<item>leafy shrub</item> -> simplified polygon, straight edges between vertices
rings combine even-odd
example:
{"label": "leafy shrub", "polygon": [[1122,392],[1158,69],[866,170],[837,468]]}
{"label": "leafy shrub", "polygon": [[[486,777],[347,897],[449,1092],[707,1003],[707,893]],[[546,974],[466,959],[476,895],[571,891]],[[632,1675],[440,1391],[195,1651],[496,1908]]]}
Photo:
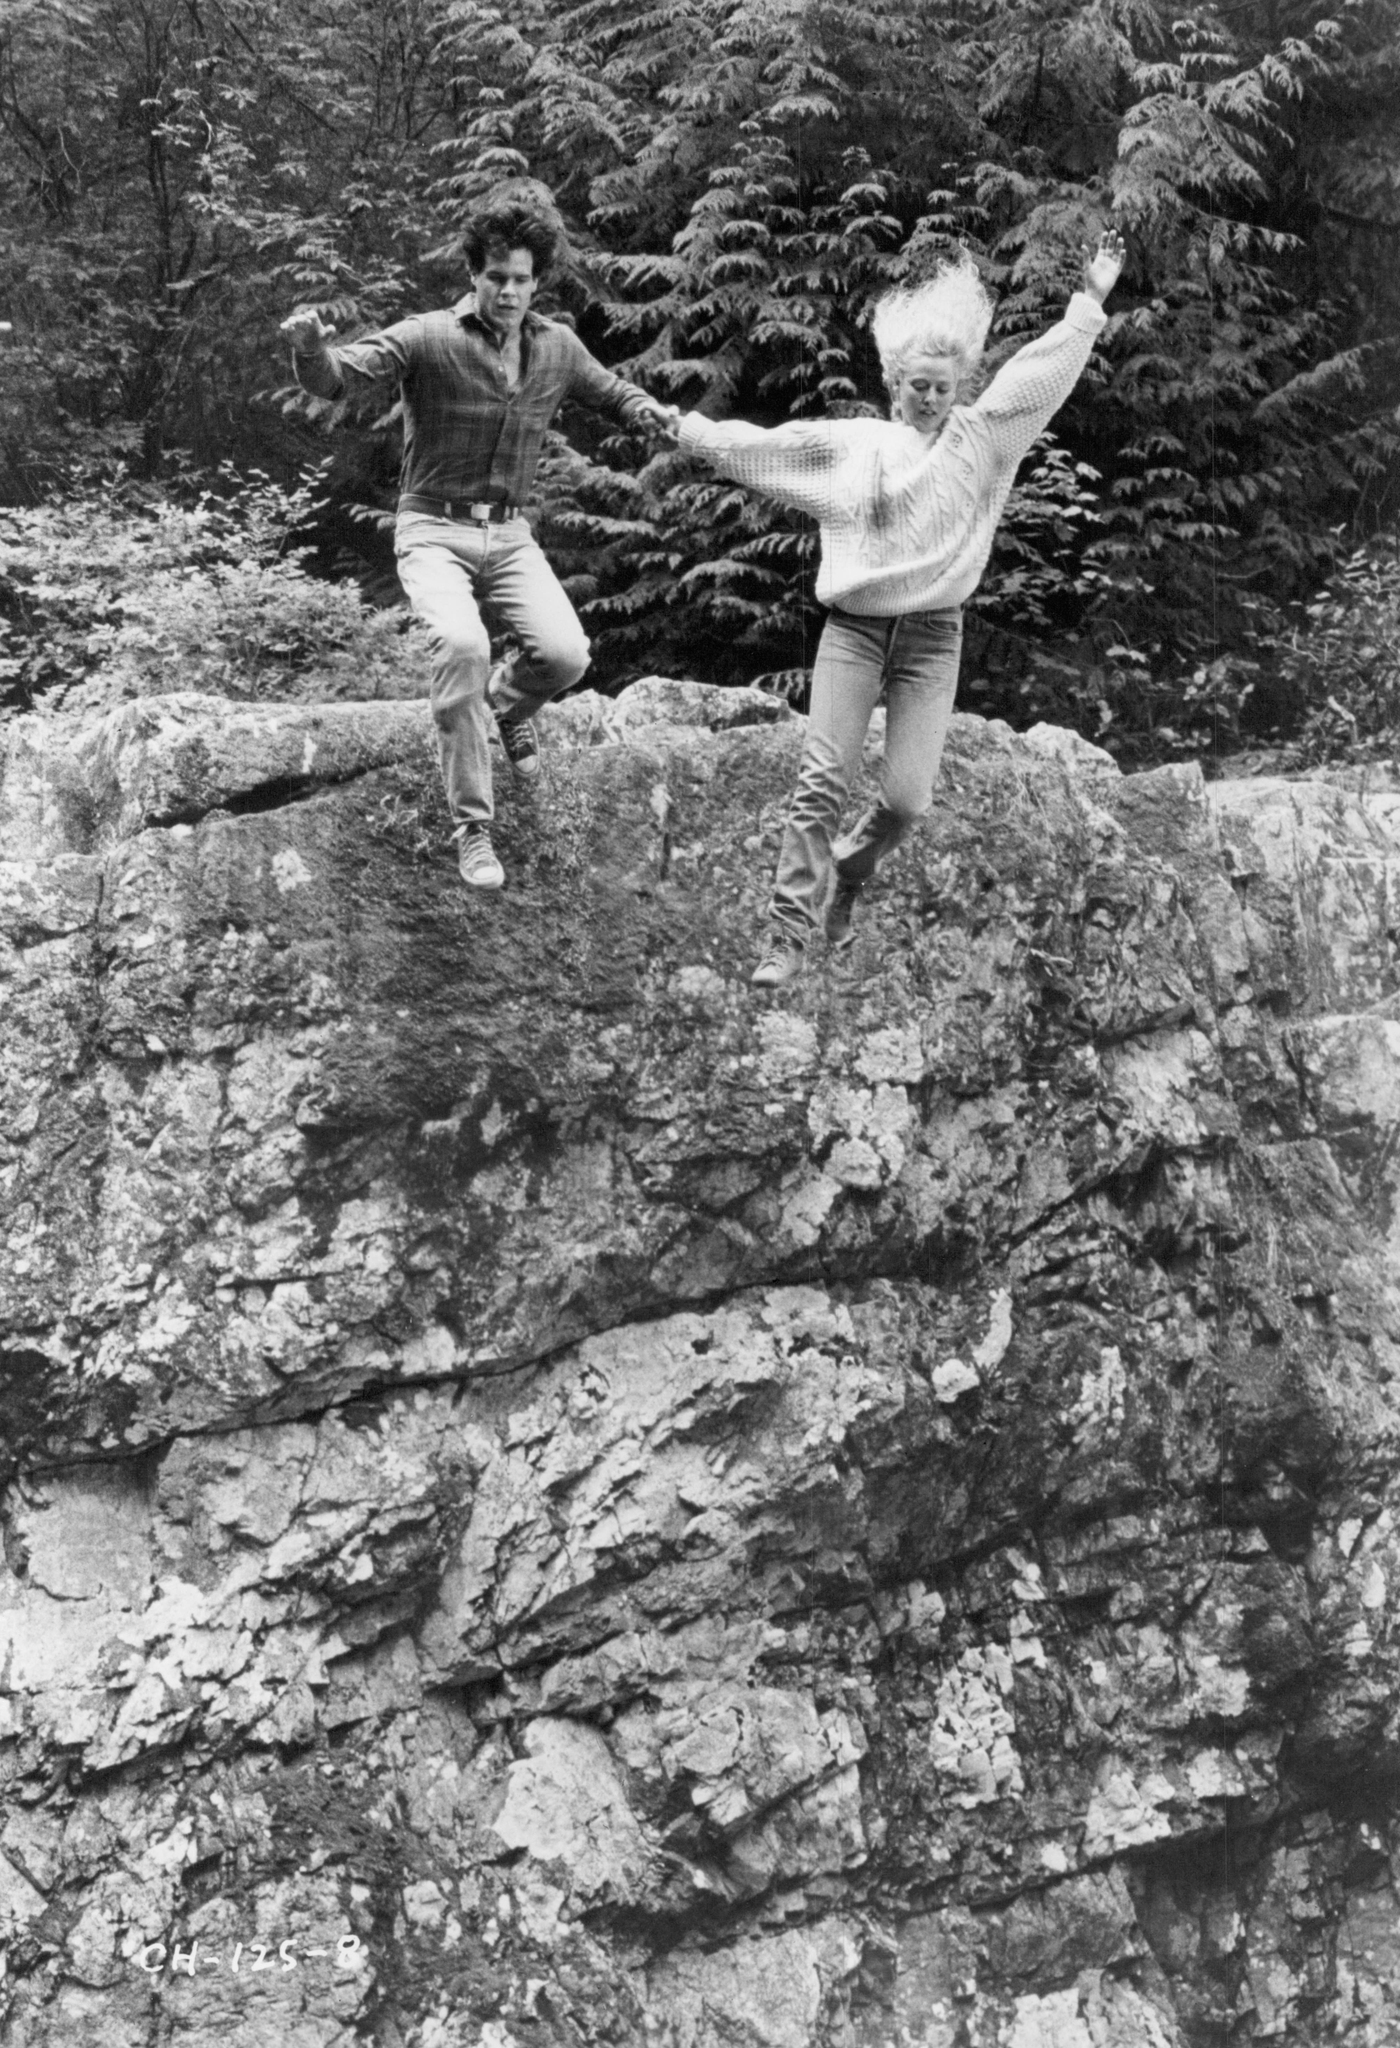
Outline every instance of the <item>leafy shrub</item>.
{"label": "leafy shrub", "polygon": [[588,460],[553,435],[540,474],[541,511],[536,530],[581,617],[594,649],[589,685],[611,691],[642,674],[663,672],[733,683],[755,682],[800,695],[820,628],[820,615],[810,594],[817,550],[813,523],[741,488],[680,454],[662,453],[636,473],[611,465],[628,459],[625,439],[606,443],[607,463]]}
{"label": "leafy shrub", "polygon": [[93,483],[43,506],[0,512],[0,701],[25,709],[46,693],[80,684],[103,684],[117,697],[194,690],[243,698],[402,696],[421,690],[422,654],[403,612],[373,611],[353,583],[329,583],[310,574],[295,537],[315,508],[309,480],[289,491],[259,475],[240,479],[224,471],[219,492],[202,492],[189,503],[121,481],[112,486]]}
{"label": "leafy shrub", "polygon": [[1279,649],[1279,680],[1291,730],[1285,764],[1295,769],[1330,762],[1400,762],[1400,533],[1393,530],[1355,551],[1318,597],[1306,609],[1306,620]]}

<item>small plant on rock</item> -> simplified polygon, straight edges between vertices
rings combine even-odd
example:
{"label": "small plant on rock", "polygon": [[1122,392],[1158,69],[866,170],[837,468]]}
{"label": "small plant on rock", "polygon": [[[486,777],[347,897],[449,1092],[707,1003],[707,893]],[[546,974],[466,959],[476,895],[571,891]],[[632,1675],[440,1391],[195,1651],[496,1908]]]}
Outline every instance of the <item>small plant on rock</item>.
{"label": "small plant on rock", "polygon": [[1392,530],[1355,551],[1306,611],[1306,621],[1281,648],[1280,679],[1294,734],[1286,752],[1290,768],[1337,762],[1363,763],[1400,761],[1400,531]]}

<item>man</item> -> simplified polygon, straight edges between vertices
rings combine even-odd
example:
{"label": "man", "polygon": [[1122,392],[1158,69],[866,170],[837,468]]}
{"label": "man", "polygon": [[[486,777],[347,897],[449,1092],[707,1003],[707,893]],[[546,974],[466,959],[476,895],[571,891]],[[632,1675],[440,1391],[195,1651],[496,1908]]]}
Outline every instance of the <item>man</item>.
{"label": "man", "polygon": [[[431,704],[462,879],[471,889],[498,889],[505,878],[489,837],[494,811],[488,741],[491,713],[517,777],[539,774],[538,742],[531,716],[541,704],[581,679],[590,651],[575,612],[523,517],[545,432],[566,398],[594,406],[622,423],[674,438],[673,414],[644,392],[602,368],[568,327],[531,312],[531,301],[559,255],[559,233],[548,217],[529,204],[505,198],[476,213],[463,236],[474,288],[452,308],[411,317],[347,346],[336,347],[316,312],[299,312],[283,323],[301,387],[320,397],[338,397],[351,380],[398,379],[403,403],[404,443],[395,542],[400,582],[432,640]],[[519,641],[519,652],[493,668],[478,601],[489,601]]]}

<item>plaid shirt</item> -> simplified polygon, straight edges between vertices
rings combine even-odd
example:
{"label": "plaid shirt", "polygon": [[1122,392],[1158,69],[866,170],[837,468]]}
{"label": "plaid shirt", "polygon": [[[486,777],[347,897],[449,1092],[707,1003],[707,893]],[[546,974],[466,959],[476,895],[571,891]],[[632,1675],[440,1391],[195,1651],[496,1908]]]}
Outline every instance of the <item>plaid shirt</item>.
{"label": "plaid shirt", "polygon": [[450,308],[413,316],[348,345],[293,356],[296,374],[304,390],[323,398],[339,397],[351,379],[373,383],[394,377],[400,385],[405,429],[400,494],[420,493],[439,500],[524,504],[529,498],[545,432],[563,401],[574,398],[628,425],[650,401],[644,392],[600,366],[570,328],[527,311],[521,333],[521,377],[515,391],[508,390],[499,337],[476,313],[473,293]]}

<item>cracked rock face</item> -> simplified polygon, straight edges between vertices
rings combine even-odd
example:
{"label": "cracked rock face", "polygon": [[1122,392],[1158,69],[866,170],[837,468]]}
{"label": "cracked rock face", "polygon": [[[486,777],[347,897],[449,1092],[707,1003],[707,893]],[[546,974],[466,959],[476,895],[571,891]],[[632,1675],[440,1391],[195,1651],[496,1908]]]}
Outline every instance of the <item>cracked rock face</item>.
{"label": "cracked rock face", "polygon": [[467,897],[448,856],[426,707],[412,702],[251,707],[180,694],[0,729],[0,1359],[6,1483],[0,1605],[0,1915],[8,2044],[61,2048],[537,2048],[1214,2048],[1223,2041],[1389,2048],[1400,2036],[1397,1725],[1400,994],[1400,796],[1166,770],[1130,779],[1070,735],[956,721],[938,808],[858,906],[854,944],[775,997],[747,983],[802,727],[769,698],[656,680],[547,714],[540,793],[500,793],[504,894]]}

